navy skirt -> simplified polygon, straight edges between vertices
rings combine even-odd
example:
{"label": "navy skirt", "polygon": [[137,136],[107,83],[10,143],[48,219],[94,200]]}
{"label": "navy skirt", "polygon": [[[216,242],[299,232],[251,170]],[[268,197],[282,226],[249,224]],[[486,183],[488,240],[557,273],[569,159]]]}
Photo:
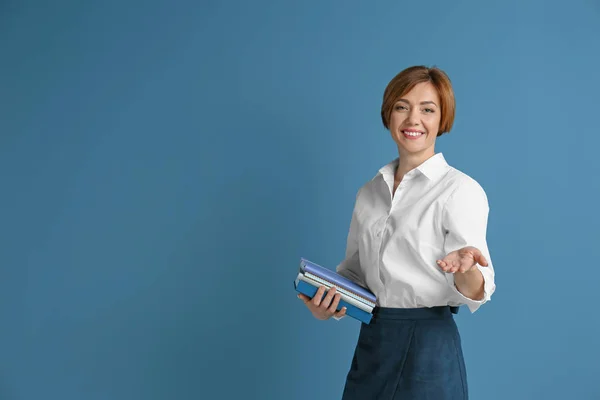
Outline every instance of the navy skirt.
{"label": "navy skirt", "polygon": [[450,306],[440,307],[410,309],[388,308],[375,308],[369,325],[362,323],[358,340],[343,392],[343,400],[468,400],[467,378],[460,337]]}

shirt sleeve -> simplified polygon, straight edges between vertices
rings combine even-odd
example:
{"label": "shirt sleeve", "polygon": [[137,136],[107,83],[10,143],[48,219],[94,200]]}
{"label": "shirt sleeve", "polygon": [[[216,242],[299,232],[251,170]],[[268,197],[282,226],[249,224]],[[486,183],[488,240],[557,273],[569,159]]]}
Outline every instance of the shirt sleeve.
{"label": "shirt sleeve", "polygon": [[484,267],[478,264],[476,266],[482,273],[484,280],[484,297],[480,300],[474,300],[466,297],[456,289],[453,273],[445,273],[447,280],[455,295],[453,300],[460,304],[466,304],[472,313],[490,299],[495,290],[495,273],[487,243],[486,235],[489,212],[489,206],[485,190],[474,180],[468,177],[451,195],[444,206],[443,223],[445,231],[444,255],[470,245],[480,250],[488,262],[488,266]]}
{"label": "shirt sleeve", "polygon": [[344,260],[336,266],[336,272],[341,275],[364,287],[366,287],[360,265],[360,257],[359,259],[357,221],[356,217],[358,198],[360,191],[358,192],[355,204],[351,219],[349,231],[347,237],[345,256]]}
{"label": "shirt sleeve", "polygon": [[[358,233],[356,215],[359,192],[357,195],[355,204],[351,219],[349,231],[347,237],[345,256],[344,260],[336,267],[336,272],[341,275],[364,287],[366,287],[360,265],[360,261],[358,247]],[[333,317],[335,320],[339,320],[343,318]]]}

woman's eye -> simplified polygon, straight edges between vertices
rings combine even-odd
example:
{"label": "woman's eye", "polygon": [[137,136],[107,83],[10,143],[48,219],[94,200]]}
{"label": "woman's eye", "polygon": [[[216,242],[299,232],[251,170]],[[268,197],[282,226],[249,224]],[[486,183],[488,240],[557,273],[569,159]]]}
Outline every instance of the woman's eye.
{"label": "woman's eye", "polygon": [[434,111],[434,110],[430,108],[427,108],[423,110],[428,113],[433,113]]}
{"label": "woman's eye", "polygon": [[405,106],[401,105],[397,105],[396,108],[396,110],[405,110],[408,108]]}

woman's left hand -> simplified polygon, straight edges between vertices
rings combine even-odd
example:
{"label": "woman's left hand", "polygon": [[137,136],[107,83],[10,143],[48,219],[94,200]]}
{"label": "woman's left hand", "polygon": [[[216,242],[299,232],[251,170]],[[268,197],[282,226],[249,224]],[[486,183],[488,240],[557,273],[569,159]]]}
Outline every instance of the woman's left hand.
{"label": "woman's left hand", "polygon": [[483,266],[487,266],[488,265],[487,261],[479,249],[471,246],[468,246],[450,253],[441,260],[437,260],[437,264],[445,272],[453,273],[457,272],[464,273],[468,272],[475,268],[476,264]]}

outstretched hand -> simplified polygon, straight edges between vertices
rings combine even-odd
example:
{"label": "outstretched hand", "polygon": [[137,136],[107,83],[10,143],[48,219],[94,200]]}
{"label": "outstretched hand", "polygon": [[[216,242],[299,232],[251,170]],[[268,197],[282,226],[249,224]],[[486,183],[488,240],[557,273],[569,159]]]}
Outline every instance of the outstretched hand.
{"label": "outstretched hand", "polygon": [[487,261],[479,249],[471,246],[468,246],[452,252],[441,260],[437,260],[437,263],[444,272],[453,273],[459,272],[460,273],[466,273],[476,268],[476,263],[484,267],[488,265]]}

